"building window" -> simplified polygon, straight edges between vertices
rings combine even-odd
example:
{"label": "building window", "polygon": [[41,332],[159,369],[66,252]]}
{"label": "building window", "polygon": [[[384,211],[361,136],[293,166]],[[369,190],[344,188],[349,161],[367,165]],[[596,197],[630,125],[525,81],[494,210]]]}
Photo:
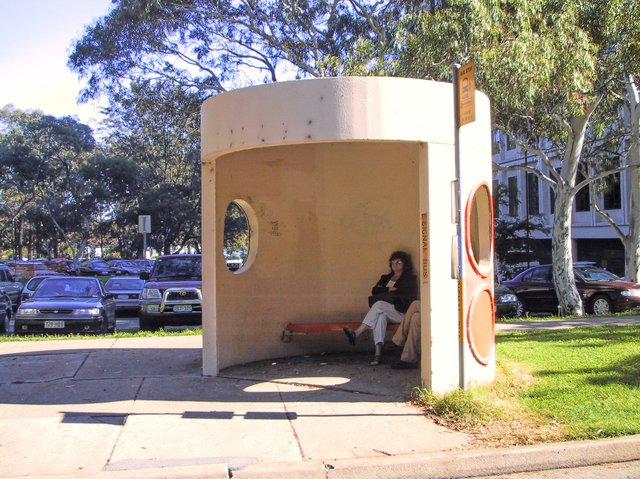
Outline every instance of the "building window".
{"label": "building window", "polygon": [[516,148],[516,144],[512,137],[507,135],[507,150],[512,150]]}
{"label": "building window", "polygon": [[518,216],[518,192],[517,177],[513,176],[508,178],[508,210],[510,216]]}
{"label": "building window", "polygon": [[495,130],[493,133],[492,138],[492,155],[494,155],[500,153],[500,146],[501,136],[499,130]]}
{"label": "building window", "polygon": [[526,177],[527,187],[527,211],[529,215],[536,215],[540,214],[539,189],[539,179],[535,174],[531,173],[527,173]]}
{"label": "building window", "polygon": [[550,202],[549,213],[553,215],[555,212],[555,193],[552,187],[549,187],[549,196]]}
{"label": "building window", "polygon": [[603,193],[603,206],[605,210],[621,209],[621,196],[620,177],[620,173],[615,173],[607,178],[607,183]]}
{"label": "building window", "polygon": [[[575,197],[575,212],[583,212],[590,211],[590,190],[589,185],[584,186],[586,187],[581,188],[578,192]],[[585,180],[584,174],[579,170],[576,176],[576,184],[578,184]]]}

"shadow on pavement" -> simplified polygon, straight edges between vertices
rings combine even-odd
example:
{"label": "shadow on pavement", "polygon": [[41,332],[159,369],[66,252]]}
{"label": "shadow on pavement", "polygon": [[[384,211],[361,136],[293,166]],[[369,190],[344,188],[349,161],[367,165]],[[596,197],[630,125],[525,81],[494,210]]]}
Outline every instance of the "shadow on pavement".
{"label": "shadow on pavement", "polygon": [[[284,400],[296,402],[394,402],[407,400],[413,388],[421,383],[419,370],[398,371],[390,369],[391,355],[385,364],[375,367],[369,366],[370,354],[357,352],[294,357],[268,360],[227,368],[217,377],[201,376],[202,360],[200,348],[171,349],[167,348],[105,348],[101,349],[64,349],[6,354],[0,355],[0,404],[34,404],[38,405],[111,403],[122,401],[172,401],[179,402],[280,403]],[[230,412],[218,411],[214,415],[218,420]]]}

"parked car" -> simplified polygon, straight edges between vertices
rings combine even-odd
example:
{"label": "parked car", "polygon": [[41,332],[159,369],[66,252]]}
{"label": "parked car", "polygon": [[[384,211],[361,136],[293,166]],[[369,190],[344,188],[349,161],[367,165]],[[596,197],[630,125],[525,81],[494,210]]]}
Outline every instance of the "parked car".
{"label": "parked car", "polygon": [[0,288],[0,333],[9,334],[12,332],[11,327],[11,321],[13,313],[13,309],[11,300],[4,290]]}
{"label": "parked car", "polygon": [[80,262],[78,269],[78,274],[81,275],[97,276],[100,275],[110,275],[115,274],[114,269],[110,267],[108,263],[104,260],[98,259],[90,259]]}
{"label": "parked car", "polygon": [[142,270],[140,265],[135,262],[131,260],[112,260],[107,263],[112,269],[114,274],[119,275],[138,275]]}
{"label": "parked car", "polygon": [[150,273],[142,272],[140,278],[146,280],[141,296],[139,321],[141,330],[153,330],[168,325],[201,324],[202,318],[202,281],[201,276],[202,266],[201,255],[189,254],[187,255],[174,255],[160,256],[156,261]]}
{"label": "parked car", "polygon": [[[640,284],[624,281],[612,273],[591,263],[575,263],[574,268],[576,286],[586,311],[600,315],[633,309],[640,307]],[[530,312],[539,312],[556,313],[558,309],[558,301],[555,289],[551,265],[543,265],[530,268],[524,271],[511,280],[502,283],[513,290],[519,301],[519,316]]]}
{"label": "parked car", "polygon": [[147,259],[139,259],[137,260],[132,260],[139,268],[141,272],[145,271],[149,273],[152,269],[155,262],[155,260]]}
{"label": "parked car", "polygon": [[496,317],[518,317],[518,299],[513,290],[501,284],[494,286],[495,307],[496,313]]}
{"label": "parked car", "polygon": [[20,299],[21,302],[31,297],[36,289],[44,279],[51,277],[59,276],[61,275],[38,275],[40,276],[35,276],[28,280],[24,286],[21,292]]}
{"label": "parked car", "polygon": [[14,333],[18,335],[38,333],[99,333],[103,334],[115,331],[116,325],[115,311],[116,305],[112,295],[106,293],[100,281],[96,278],[62,276],[47,278],[37,287],[32,296],[21,304],[16,313]]}
{"label": "parked car", "polygon": [[142,291],[145,282],[137,276],[117,276],[109,279],[105,284],[105,288],[108,293],[112,294],[116,303],[116,312],[120,311],[125,312],[137,312],[139,309],[139,302]]}
{"label": "parked car", "polygon": [[23,287],[22,283],[15,278],[12,271],[8,266],[0,265],[0,288],[2,288],[10,299],[12,304],[13,310],[17,309],[17,307],[20,301],[20,294]]}

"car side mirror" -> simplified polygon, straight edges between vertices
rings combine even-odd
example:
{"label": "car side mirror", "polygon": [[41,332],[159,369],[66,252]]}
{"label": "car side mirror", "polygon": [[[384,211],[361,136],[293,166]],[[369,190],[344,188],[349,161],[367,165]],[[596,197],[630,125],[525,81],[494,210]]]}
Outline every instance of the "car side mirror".
{"label": "car side mirror", "polygon": [[148,281],[150,277],[150,273],[145,271],[139,273],[139,278],[146,281],[147,279]]}

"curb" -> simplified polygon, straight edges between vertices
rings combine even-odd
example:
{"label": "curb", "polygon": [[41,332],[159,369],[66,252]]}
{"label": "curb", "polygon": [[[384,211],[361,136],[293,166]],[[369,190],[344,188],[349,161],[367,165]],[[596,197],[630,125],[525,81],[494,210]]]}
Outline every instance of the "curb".
{"label": "curb", "polygon": [[[215,464],[113,471],[83,472],[63,476],[69,479],[236,479],[371,479],[456,479],[561,469],[636,461],[640,461],[640,435],[617,438],[579,441],[507,448],[494,448],[469,451],[457,451],[387,457],[340,459],[333,461],[317,461],[274,463],[265,462],[251,465],[239,470],[229,470],[228,464]],[[34,476],[11,476],[11,479],[31,478]]]}
{"label": "curb", "polygon": [[363,478],[388,479],[453,479],[524,472],[530,472],[624,462],[640,460],[640,435],[617,438],[581,441],[509,448],[497,448],[469,451],[455,451],[427,454],[359,459],[343,459],[325,463],[285,464],[275,464],[263,463],[250,466],[244,469],[232,472],[232,478],[237,479],[297,478],[304,479],[344,479]]}

